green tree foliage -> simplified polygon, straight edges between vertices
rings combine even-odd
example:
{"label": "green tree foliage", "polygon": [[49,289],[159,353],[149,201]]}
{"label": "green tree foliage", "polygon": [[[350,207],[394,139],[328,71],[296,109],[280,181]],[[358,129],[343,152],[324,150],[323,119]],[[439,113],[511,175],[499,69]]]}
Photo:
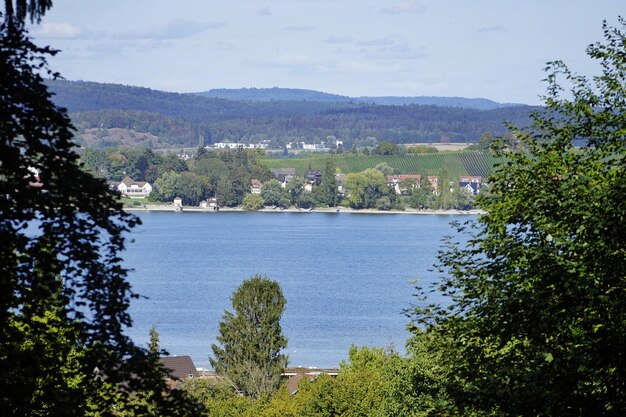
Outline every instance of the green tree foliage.
{"label": "green tree foliage", "polygon": [[[0,370],[0,377],[12,386],[0,393],[0,406],[4,416],[51,416],[114,415],[115,411],[147,415],[194,415],[178,393],[165,397],[162,371],[146,351],[134,345],[123,332],[132,323],[127,310],[133,296],[119,254],[125,243],[124,234],[139,222],[136,218],[125,213],[105,183],[80,168],[72,139],[72,126],[64,111],[55,106],[41,76],[58,77],[48,67],[45,56],[55,54],[51,49],[38,47],[29,40],[23,22],[26,17],[38,21],[50,5],[49,1],[5,1],[0,17],[5,20],[0,26],[0,183]],[[130,401],[132,396],[141,395],[145,401],[141,404]]]}
{"label": "green tree foliage", "polygon": [[407,153],[414,154],[432,153],[436,153],[439,151],[436,147],[424,145],[418,145],[416,146],[412,146],[408,147],[407,152]]}
{"label": "green tree foliage", "polygon": [[199,202],[208,197],[210,190],[210,186],[206,178],[189,172],[182,172],[177,178],[175,186],[175,194],[183,199],[183,204],[197,206]]}
{"label": "green tree foliage", "polygon": [[437,209],[447,210],[450,209],[455,208],[454,203],[455,202],[454,193],[455,189],[459,187],[453,181],[447,170],[445,168],[438,172],[437,190],[435,203]]}
{"label": "green tree foliage", "polygon": [[422,178],[420,182],[420,186],[412,191],[409,201],[410,206],[417,209],[431,209],[435,208],[435,201],[436,197],[433,193],[431,184],[427,178]]}
{"label": "green tree foliage", "polygon": [[4,0],[4,16],[0,15],[4,20],[7,25],[22,26],[28,17],[31,22],[35,22],[39,23],[46,12],[52,7],[52,0]]}
{"label": "green tree foliage", "polygon": [[178,173],[172,171],[164,173],[154,184],[153,198],[160,201],[170,201],[177,196],[176,193],[178,178],[181,176]]}
{"label": "green tree foliage", "polygon": [[187,170],[186,164],[174,155],[169,155],[162,157],[155,154],[151,149],[141,148],[136,149],[124,147],[117,149],[113,148],[99,149],[87,147],[81,156],[81,160],[86,170],[100,177],[119,181],[127,175],[137,181],[147,181],[153,184],[158,176],[166,172],[172,171],[180,173]]}
{"label": "green tree foliage", "polygon": [[392,203],[388,196],[384,196],[382,197],[381,197],[376,200],[375,207],[376,209],[386,211],[391,209],[392,207]]}
{"label": "green tree foliage", "polygon": [[335,165],[332,159],[327,159],[322,176],[320,185],[315,188],[314,195],[315,200],[318,204],[333,207],[337,206],[338,198],[338,193],[337,182],[335,176]]}
{"label": "green tree foliage", "polygon": [[[49,83],[58,105],[68,108],[74,121],[81,129],[112,128],[130,129],[158,136],[157,145],[161,147],[176,144],[187,147],[195,147],[198,143],[198,132],[206,132],[205,136],[240,142],[256,142],[260,139],[271,139],[276,149],[305,137],[325,138],[329,135],[341,137],[347,147],[358,139],[357,147],[376,146],[363,141],[368,137],[378,137],[394,143],[438,142],[442,134],[457,142],[475,141],[486,130],[498,136],[505,133],[504,120],[525,126],[533,107],[517,106],[488,110],[468,109],[438,106],[390,106],[349,103],[290,102],[280,101],[257,103],[229,101],[187,94],[168,93],[142,88],[86,82],[57,81]],[[110,146],[119,143],[96,138],[91,144]]]}
{"label": "green tree foliage", "polygon": [[250,211],[255,211],[259,210],[263,208],[265,204],[265,202],[262,196],[258,194],[254,194],[248,193],[250,194],[246,194],[243,200],[243,209]]}
{"label": "green tree foliage", "polygon": [[207,153],[207,158],[217,158],[223,162],[227,169],[227,173],[221,173],[217,178],[213,176],[212,182],[216,180],[213,193],[225,206],[234,206],[242,204],[244,195],[249,192],[249,186],[252,178],[258,179],[263,182],[270,180],[272,176],[269,170],[261,165],[260,161],[264,154],[253,150],[244,150],[240,149],[235,151],[220,152],[219,154]]}
{"label": "green tree foliage", "polygon": [[261,191],[261,195],[266,205],[270,206],[287,207],[291,204],[291,197],[287,189],[283,188],[281,182],[275,179],[273,179],[263,184]]}
{"label": "green tree foliage", "polygon": [[174,198],[179,197],[182,199],[184,205],[196,205],[210,194],[210,185],[205,177],[200,176],[190,172],[177,173],[173,171],[165,172],[165,173],[155,181],[153,192],[150,197],[155,200],[160,201],[166,201],[171,202]]}
{"label": "green tree foliage", "polygon": [[397,144],[386,141],[379,141],[376,145],[371,154],[378,155],[395,155],[399,154],[399,149]]}
{"label": "green tree foliage", "polygon": [[[626,414],[626,290],[626,198],[625,94],[626,90],[626,23],[620,18],[618,29],[604,24],[605,43],[591,44],[586,53],[600,63],[600,74],[591,79],[572,73],[561,61],[548,64],[547,113],[536,115],[532,129],[514,134],[520,141],[519,148],[507,148],[507,161],[490,179],[491,193],[480,198],[481,207],[488,211],[470,231],[469,242],[451,242],[440,258],[442,270],[447,273],[439,289],[452,300],[449,308],[424,307],[417,312],[444,355],[443,364],[451,375],[448,391],[463,414],[473,410],[505,416],[622,416]],[[577,149],[572,141],[583,138],[589,143]],[[562,81],[572,88],[562,98]]]}
{"label": "green tree foliage", "polygon": [[150,329],[149,332],[149,337],[150,337],[148,345],[148,351],[152,354],[156,355],[160,354],[160,343],[159,338],[160,340],[159,334],[157,330],[156,325],[153,324]]}
{"label": "green tree foliage", "polygon": [[295,176],[287,185],[287,190],[289,194],[293,205],[297,205],[297,201],[299,200],[300,196],[305,193],[304,187],[306,183],[305,179],[299,176]]}
{"label": "green tree foliage", "polygon": [[203,406],[204,410],[204,416],[209,417],[255,417],[259,416],[259,404],[249,397],[239,395],[232,386],[223,381],[210,379],[201,379],[195,378],[187,380],[183,385],[182,389],[194,402]]}
{"label": "green tree foliage", "polygon": [[422,343],[419,351],[410,346],[411,357],[403,357],[391,349],[350,347],[349,361],[342,364],[337,378],[322,374],[312,380],[302,379],[295,394],[291,395],[284,386],[269,399],[254,400],[237,394],[231,386],[222,381],[204,380],[188,380],[182,387],[196,402],[204,405],[208,417],[236,416],[241,417],[312,417],[357,416],[374,417],[385,416],[424,417],[430,415],[444,415],[449,404],[445,391],[445,379],[438,370],[439,358]]}
{"label": "green tree foliage", "polygon": [[378,164],[373,168],[379,171],[384,175],[386,176],[395,174],[394,173],[394,168],[389,165],[385,162],[382,162]]}
{"label": "green tree foliage", "polygon": [[310,209],[314,207],[316,202],[311,193],[305,191],[300,194],[296,200],[296,203],[295,203],[298,208],[306,209]]}
{"label": "green tree foliage", "polygon": [[209,359],[216,372],[230,381],[237,390],[247,396],[254,398],[269,397],[280,385],[280,375],[287,363],[287,357],[280,351],[287,347],[287,340],[282,334],[280,321],[286,302],[279,284],[265,277],[257,275],[242,283],[231,297],[234,314],[226,310],[220,323],[220,333],[216,340],[222,345],[212,344],[213,357]]}
{"label": "green tree foliage", "polygon": [[351,173],[346,176],[345,187],[349,193],[348,200],[350,207],[358,209],[375,207],[377,201],[380,197],[391,195],[385,176],[379,171],[374,169],[368,169],[359,173]]}

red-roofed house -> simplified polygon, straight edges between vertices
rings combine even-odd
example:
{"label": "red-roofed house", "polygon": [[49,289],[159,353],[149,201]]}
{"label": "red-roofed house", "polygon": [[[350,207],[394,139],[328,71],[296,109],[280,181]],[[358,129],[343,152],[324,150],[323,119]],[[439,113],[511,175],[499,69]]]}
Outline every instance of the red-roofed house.
{"label": "red-roofed house", "polygon": [[400,184],[404,181],[410,181],[414,183],[413,188],[418,188],[420,185],[421,175],[413,174],[408,175],[391,175],[387,176],[387,182],[390,187],[394,188],[395,192],[399,195],[405,193],[410,190],[405,189],[401,189]]}

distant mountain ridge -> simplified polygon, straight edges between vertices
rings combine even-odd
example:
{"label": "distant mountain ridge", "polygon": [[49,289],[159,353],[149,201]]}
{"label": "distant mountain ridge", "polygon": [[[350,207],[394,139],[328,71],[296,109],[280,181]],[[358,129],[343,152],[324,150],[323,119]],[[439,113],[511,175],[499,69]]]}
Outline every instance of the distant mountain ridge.
{"label": "distant mountain ridge", "polygon": [[523,104],[501,103],[485,98],[477,98],[426,96],[368,96],[352,97],[322,92],[314,90],[272,87],[274,88],[262,88],[214,89],[204,92],[194,93],[201,96],[239,101],[309,101],[343,103],[357,103],[381,105],[433,105],[447,107],[454,107],[483,110],[491,110],[506,107],[517,106]]}
{"label": "distant mountain ridge", "polygon": [[[488,110],[455,106],[406,104],[398,105],[383,105],[355,101],[351,98],[308,90],[276,89],[274,96],[282,99],[259,100],[238,100],[159,91],[146,88],[82,81],[57,81],[47,80],[47,84],[56,104],[67,109],[78,131],[76,136],[89,146],[131,146],[135,143],[150,142],[153,147],[194,146],[224,141],[251,143],[270,141],[272,147],[281,148],[291,142],[319,143],[340,138],[347,150],[358,139],[373,138],[397,143],[462,142],[476,142],[484,132],[488,131],[495,135],[506,133],[505,120],[521,127],[529,125],[529,114],[539,108],[527,106],[500,107]],[[267,93],[262,89],[247,89],[254,95],[260,97]]]}

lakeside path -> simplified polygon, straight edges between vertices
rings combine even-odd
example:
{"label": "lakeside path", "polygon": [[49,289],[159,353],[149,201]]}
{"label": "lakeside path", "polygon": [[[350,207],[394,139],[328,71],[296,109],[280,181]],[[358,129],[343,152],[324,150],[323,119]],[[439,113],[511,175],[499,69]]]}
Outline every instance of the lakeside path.
{"label": "lakeside path", "polygon": [[[386,211],[373,209],[365,209],[357,210],[345,207],[327,208],[316,208],[312,210],[291,207],[286,209],[275,208],[277,209],[266,208],[256,211],[262,213],[338,213],[361,214],[401,214],[424,215],[477,215],[486,214],[486,212],[478,209],[466,210],[419,210],[415,209],[397,210],[390,210]],[[124,210],[129,211],[162,211],[177,212],[176,208],[170,204],[146,204],[139,207],[125,207]],[[228,208],[222,208],[218,211],[208,208],[185,206],[183,212],[215,213],[226,212],[250,212],[240,207]]]}

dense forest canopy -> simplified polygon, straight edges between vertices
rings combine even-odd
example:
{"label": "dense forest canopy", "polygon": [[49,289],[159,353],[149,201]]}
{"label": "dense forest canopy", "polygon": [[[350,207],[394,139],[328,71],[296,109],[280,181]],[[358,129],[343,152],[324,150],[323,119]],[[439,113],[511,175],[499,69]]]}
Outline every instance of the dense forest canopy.
{"label": "dense forest canopy", "polygon": [[[506,133],[505,121],[521,126],[528,126],[530,113],[538,108],[527,106],[515,106],[484,110],[436,105],[378,105],[352,102],[276,100],[272,101],[237,101],[187,94],[170,93],[135,87],[89,82],[47,81],[48,86],[55,94],[55,103],[69,110],[72,120],[78,128],[78,142],[84,145],[97,146],[133,145],[132,141],[122,139],[106,129],[120,128],[139,133],[149,133],[156,136],[150,143],[152,147],[197,146],[201,139],[207,144],[223,141],[251,143],[269,140],[272,147],[279,148],[290,142],[321,143],[331,136],[341,139],[346,148],[357,140],[371,137],[396,143],[424,143],[445,141],[460,142],[476,142],[486,130],[496,135]],[[94,132],[86,129],[101,129]]]}
{"label": "dense forest canopy", "polygon": [[481,110],[489,110],[522,104],[500,103],[483,98],[446,97],[424,96],[366,96],[352,97],[326,93],[313,90],[274,87],[272,88],[214,89],[204,92],[196,93],[202,96],[244,101],[311,101],[345,103],[364,103],[380,105],[405,105],[412,104],[467,108]]}

